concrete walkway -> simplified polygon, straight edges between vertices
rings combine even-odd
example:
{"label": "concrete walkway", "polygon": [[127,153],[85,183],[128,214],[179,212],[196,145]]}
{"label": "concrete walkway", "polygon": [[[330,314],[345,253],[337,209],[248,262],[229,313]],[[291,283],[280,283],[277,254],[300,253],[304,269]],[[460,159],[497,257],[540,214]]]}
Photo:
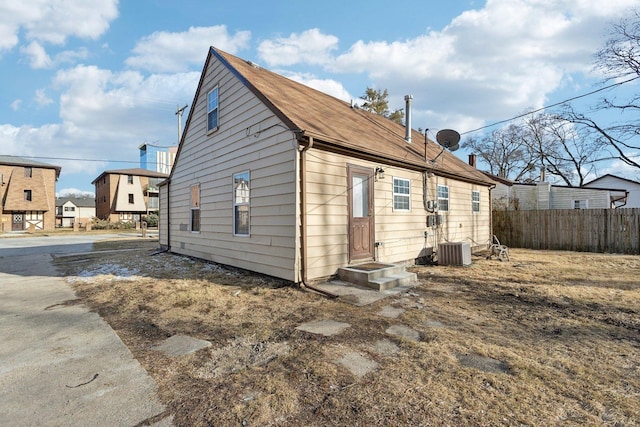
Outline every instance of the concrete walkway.
{"label": "concrete walkway", "polygon": [[75,294],[59,275],[51,263],[51,256],[46,253],[28,256],[0,256],[0,424],[15,426],[133,426],[140,425],[169,426],[173,421],[155,395],[156,387],[154,382],[107,323],[85,306],[77,303]]}

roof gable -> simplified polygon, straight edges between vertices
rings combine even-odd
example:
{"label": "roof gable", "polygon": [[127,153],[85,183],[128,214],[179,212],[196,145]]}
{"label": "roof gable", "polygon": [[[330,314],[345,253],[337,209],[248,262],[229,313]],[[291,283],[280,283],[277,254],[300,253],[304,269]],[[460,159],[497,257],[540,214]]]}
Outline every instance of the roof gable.
{"label": "roof gable", "polygon": [[640,186],[640,182],[634,181],[630,179],[625,178],[610,174],[606,174],[586,183],[582,186],[588,186],[606,179],[607,180],[611,180],[618,181],[622,183],[626,183],[631,184],[636,186]]}

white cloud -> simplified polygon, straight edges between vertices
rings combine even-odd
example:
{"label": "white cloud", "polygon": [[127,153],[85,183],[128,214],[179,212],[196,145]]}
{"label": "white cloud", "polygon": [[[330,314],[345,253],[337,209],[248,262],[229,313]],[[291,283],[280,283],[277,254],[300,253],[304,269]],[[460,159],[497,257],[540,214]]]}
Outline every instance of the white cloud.
{"label": "white cloud", "polygon": [[53,100],[47,96],[45,90],[43,89],[37,89],[36,92],[35,98],[34,98],[36,103],[39,107],[43,107],[52,103],[53,103]]}
{"label": "white cloud", "polygon": [[10,106],[13,111],[19,111],[22,103],[22,100],[20,99],[15,99],[10,105]]}
{"label": "white cloud", "polygon": [[37,41],[41,43],[64,44],[67,38],[72,36],[83,38],[96,39],[108,29],[110,22],[118,16],[117,4],[119,0],[102,0],[98,2],[88,2],[84,0],[20,0],[18,1],[3,1],[0,5],[0,50],[10,50],[18,44],[21,31],[23,31],[27,40]]}
{"label": "white cloud", "polygon": [[185,32],[155,32],[139,41],[133,49],[134,56],[128,58],[125,63],[133,68],[146,70],[154,72],[181,72],[189,70],[195,64],[199,65],[203,63],[210,46],[214,46],[232,54],[247,47],[251,36],[250,31],[239,31],[232,35],[228,31],[226,25],[218,25],[209,27],[191,27]]}
{"label": "white cloud", "polygon": [[355,99],[345,88],[340,82],[332,79],[321,79],[311,74],[297,73],[290,73],[282,71],[281,74],[293,80],[325,93],[333,96],[344,101],[349,102],[353,99]]}
{"label": "white cloud", "polygon": [[258,47],[259,56],[268,64],[272,66],[290,66],[298,63],[321,64],[325,64],[331,60],[330,53],[338,47],[338,37],[321,33],[319,29],[315,28],[303,32],[299,34],[292,33],[289,37],[263,41]]}
{"label": "white cloud", "polygon": [[369,79],[368,86],[389,89],[391,108],[403,108],[403,94],[414,94],[414,124],[423,127],[430,125],[444,126],[437,117],[446,117],[457,121],[447,126],[460,126],[460,130],[468,130],[469,124],[510,117],[530,108],[539,108],[546,104],[551,93],[574,81],[574,76],[593,78],[593,54],[604,44],[607,29],[631,7],[639,5],[638,0],[614,0],[605,8],[596,0],[488,0],[482,8],[464,12],[440,31],[432,31],[411,39],[396,41],[357,41],[345,52],[330,58],[321,55],[330,51],[331,43],[324,52],[317,43],[320,60],[311,59],[295,50],[298,37],[291,37],[284,42],[280,39],[263,43],[261,55],[275,63],[287,64],[286,59],[297,56],[310,64],[323,63],[326,70],[336,73],[365,73]]}
{"label": "white cloud", "polygon": [[[176,106],[191,102],[200,76],[199,72],[144,76],[134,70],[118,73],[92,66],[79,65],[71,69],[59,71],[54,80],[54,88],[60,91],[60,123],[31,126],[0,125],[0,137],[3,153],[9,155],[36,156],[45,162],[60,165],[65,176],[82,173],[97,176],[111,160],[129,162],[120,163],[120,167],[137,167],[139,158],[138,147],[143,141],[156,141],[164,145],[177,144],[177,122],[174,114]],[[48,98],[44,90],[40,90],[35,97],[46,103]]]}
{"label": "white cloud", "polygon": [[21,53],[28,58],[31,68],[37,69],[50,68],[53,62],[49,56],[46,52],[44,48],[39,42],[33,41],[28,46],[20,48]]}
{"label": "white cloud", "polygon": [[[603,168],[600,168],[597,175],[601,176],[605,174],[611,174],[617,176],[623,177],[628,179],[635,180],[640,182],[640,169],[637,168],[626,163],[621,160],[614,160]],[[640,158],[640,152],[636,151],[635,152],[629,151],[624,154],[637,162]],[[589,179],[595,179],[596,176],[592,177],[589,177]]]}

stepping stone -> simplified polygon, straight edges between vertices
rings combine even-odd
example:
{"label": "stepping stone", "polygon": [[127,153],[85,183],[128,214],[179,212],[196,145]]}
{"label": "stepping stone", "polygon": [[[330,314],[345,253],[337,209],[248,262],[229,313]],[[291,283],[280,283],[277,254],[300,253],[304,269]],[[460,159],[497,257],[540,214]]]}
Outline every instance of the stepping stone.
{"label": "stepping stone", "polygon": [[456,358],[461,365],[470,368],[477,369],[484,372],[497,373],[507,373],[510,367],[504,362],[491,358],[474,354],[456,354]]}
{"label": "stepping stone", "polygon": [[325,336],[331,336],[339,333],[352,325],[346,323],[329,320],[323,320],[325,321],[310,322],[302,324],[294,329]]}
{"label": "stepping stone", "polygon": [[337,361],[340,364],[350,371],[355,377],[361,378],[365,376],[365,375],[378,367],[378,364],[374,361],[368,359],[357,352],[352,352],[345,355]]}
{"label": "stepping stone", "polygon": [[394,343],[386,339],[378,340],[373,346],[372,350],[381,355],[387,356],[394,355],[399,352],[399,347]]}
{"label": "stepping stone", "polygon": [[193,353],[201,349],[209,347],[212,345],[209,341],[202,340],[182,335],[174,335],[151,349],[161,352],[167,356],[173,357],[185,355]]}
{"label": "stepping stone", "polygon": [[420,333],[404,325],[394,325],[390,327],[384,332],[390,335],[399,336],[407,339],[413,341],[420,341]]}
{"label": "stepping stone", "polygon": [[444,328],[447,326],[442,323],[438,321],[429,321],[425,322],[425,325],[432,328]]}
{"label": "stepping stone", "polygon": [[406,310],[402,308],[398,308],[390,306],[385,306],[376,314],[386,317],[392,318],[396,318],[400,316]]}

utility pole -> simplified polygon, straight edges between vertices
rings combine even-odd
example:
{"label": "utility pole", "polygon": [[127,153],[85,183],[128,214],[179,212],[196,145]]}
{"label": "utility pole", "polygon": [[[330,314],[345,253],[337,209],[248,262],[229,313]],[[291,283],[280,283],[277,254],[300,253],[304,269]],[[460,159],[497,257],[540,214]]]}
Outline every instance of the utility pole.
{"label": "utility pole", "polygon": [[184,105],[184,106],[180,108],[178,104],[176,113],[175,113],[178,117],[178,145],[180,142],[182,131],[181,119],[184,111],[188,106],[189,105]]}

